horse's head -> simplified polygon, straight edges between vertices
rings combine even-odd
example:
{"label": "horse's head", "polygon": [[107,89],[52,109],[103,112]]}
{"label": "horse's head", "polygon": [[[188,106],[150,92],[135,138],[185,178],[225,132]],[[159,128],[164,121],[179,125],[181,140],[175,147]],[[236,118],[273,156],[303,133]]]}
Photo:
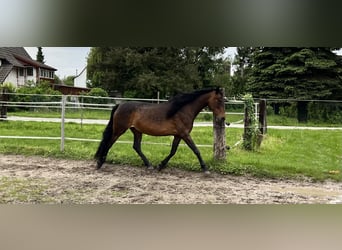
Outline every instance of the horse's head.
{"label": "horse's head", "polygon": [[218,88],[217,89],[210,92],[210,96],[208,102],[208,106],[212,112],[213,112],[216,117],[216,119],[222,122],[224,122],[225,118],[224,99],[225,98],[223,93],[222,89]]}

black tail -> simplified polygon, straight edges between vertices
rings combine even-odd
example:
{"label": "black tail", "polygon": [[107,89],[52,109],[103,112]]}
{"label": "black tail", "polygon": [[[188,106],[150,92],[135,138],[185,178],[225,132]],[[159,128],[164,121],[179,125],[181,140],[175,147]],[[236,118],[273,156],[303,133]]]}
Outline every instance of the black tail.
{"label": "black tail", "polygon": [[104,162],[108,151],[108,145],[112,137],[113,133],[113,120],[114,114],[117,109],[120,106],[118,105],[117,105],[113,107],[111,114],[110,119],[103,133],[103,137],[101,142],[95,155],[94,158],[97,159],[97,168],[100,168]]}

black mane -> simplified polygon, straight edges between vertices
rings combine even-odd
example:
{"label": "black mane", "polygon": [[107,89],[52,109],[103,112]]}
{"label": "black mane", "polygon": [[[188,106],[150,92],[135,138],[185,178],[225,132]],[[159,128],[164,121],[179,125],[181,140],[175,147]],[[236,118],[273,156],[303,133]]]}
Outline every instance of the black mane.
{"label": "black mane", "polygon": [[189,93],[179,94],[175,96],[169,100],[169,103],[171,103],[171,107],[169,111],[167,113],[167,118],[170,118],[176,114],[181,108],[195,100],[200,96],[215,90],[218,91],[218,89],[212,88],[210,89],[205,89],[196,91]]}

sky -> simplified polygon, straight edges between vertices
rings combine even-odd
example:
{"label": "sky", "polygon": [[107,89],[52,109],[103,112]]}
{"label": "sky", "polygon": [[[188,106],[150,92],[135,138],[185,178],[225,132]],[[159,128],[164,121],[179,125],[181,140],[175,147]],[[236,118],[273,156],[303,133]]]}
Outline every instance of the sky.
{"label": "sky", "polygon": [[[55,74],[61,79],[71,75],[76,75],[76,72],[79,73],[83,70],[87,63],[87,58],[90,51],[90,47],[41,47],[44,55],[45,63],[46,64],[57,69]],[[37,52],[38,51],[37,47],[25,47],[26,50],[35,61]],[[233,58],[236,51],[236,47],[229,47],[226,51],[225,55]]]}

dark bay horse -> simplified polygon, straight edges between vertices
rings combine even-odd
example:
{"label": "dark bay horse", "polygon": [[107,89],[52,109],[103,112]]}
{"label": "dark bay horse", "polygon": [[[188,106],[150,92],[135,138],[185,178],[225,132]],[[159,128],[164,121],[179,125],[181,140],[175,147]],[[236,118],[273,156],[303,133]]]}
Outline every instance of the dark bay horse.
{"label": "dark bay horse", "polygon": [[195,118],[202,109],[208,106],[215,116],[223,122],[225,118],[224,103],[224,97],[220,88],[195,91],[195,92],[178,95],[167,102],[159,104],[154,104],[138,102],[127,102],[114,107],[111,113],[110,120],[103,133],[103,138],[95,155],[97,162],[97,169],[99,169],[104,163],[109,150],[119,137],[129,129],[134,133],[134,141],[133,148],[141,158],[148,169],[153,169],[150,163],[141,150],[141,146],[142,134],[146,134],[154,136],[174,136],[170,154],[158,165],[158,170],[165,168],[170,159],[174,156],[181,140],[185,141],[197,157],[200,163],[202,171],[208,174],[208,169],[202,158],[198,149],[190,136]]}

